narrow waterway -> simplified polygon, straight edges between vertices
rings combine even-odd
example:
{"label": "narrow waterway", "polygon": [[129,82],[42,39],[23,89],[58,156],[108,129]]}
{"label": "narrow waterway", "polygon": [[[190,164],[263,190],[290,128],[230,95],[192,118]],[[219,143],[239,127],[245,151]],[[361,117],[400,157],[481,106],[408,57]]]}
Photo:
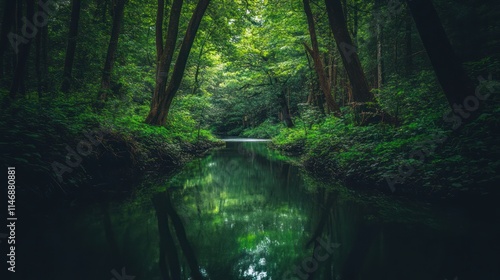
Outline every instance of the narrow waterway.
{"label": "narrow waterway", "polygon": [[[32,222],[30,233],[19,254],[18,266],[24,279],[38,279],[37,275],[44,274],[44,279],[120,280],[191,279],[201,278],[216,280],[245,279],[416,279],[500,279],[500,232],[495,213],[478,213],[456,208],[404,201],[381,195],[373,196],[350,190],[333,182],[320,182],[307,176],[297,167],[289,164],[279,155],[267,149],[267,143],[262,141],[239,141],[234,139],[227,142],[226,148],[213,151],[205,157],[193,161],[175,175],[167,178],[158,175],[144,180],[131,198],[124,201],[91,203]],[[199,267],[199,273],[191,273],[193,267]]]}

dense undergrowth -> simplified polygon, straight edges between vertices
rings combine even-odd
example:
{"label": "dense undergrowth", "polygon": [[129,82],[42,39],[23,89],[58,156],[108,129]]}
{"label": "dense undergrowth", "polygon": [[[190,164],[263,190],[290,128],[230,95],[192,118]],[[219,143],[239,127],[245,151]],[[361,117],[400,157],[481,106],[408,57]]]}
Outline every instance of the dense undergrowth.
{"label": "dense undergrowth", "polygon": [[[419,83],[428,76],[417,78],[404,84],[388,83],[384,90],[378,93],[379,102],[385,111],[398,118],[398,124],[379,123],[361,126],[357,125],[350,110],[345,108],[341,118],[331,117],[318,120],[307,118],[306,114],[295,118],[295,128],[281,128],[279,134],[273,138],[272,146],[285,153],[302,157],[301,161],[306,169],[326,179],[334,178],[346,180],[350,185],[381,189],[388,192],[405,193],[428,196],[447,197],[462,193],[486,194],[494,190],[500,180],[500,112],[498,86],[495,82],[484,82],[479,89],[484,93],[489,93],[488,98],[480,104],[481,115],[475,120],[464,125],[466,118],[462,119],[463,123],[449,121],[449,112],[442,94],[430,83]],[[443,104],[438,106],[430,104]]]}
{"label": "dense undergrowth", "polygon": [[[0,146],[3,166],[15,166],[23,186],[20,190],[44,197],[67,195],[75,195],[82,192],[96,192],[109,191],[118,192],[127,191],[126,186],[142,173],[157,170],[168,172],[176,169],[194,156],[200,155],[212,148],[223,144],[219,141],[207,130],[200,127],[185,110],[178,109],[173,113],[167,126],[163,127],[151,126],[144,123],[144,117],[147,113],[147,106],[115,106],[111,100],[101,112],[95,112],[87,97],[83,94],[72,94],[71,97],[55,97],[47,96],[42,98],[32,95],[14,102],[0,112],[0,126],[3,132],[0,138]],[[6,97],[6,93],[2,93],[2,104],[9,102]]]}

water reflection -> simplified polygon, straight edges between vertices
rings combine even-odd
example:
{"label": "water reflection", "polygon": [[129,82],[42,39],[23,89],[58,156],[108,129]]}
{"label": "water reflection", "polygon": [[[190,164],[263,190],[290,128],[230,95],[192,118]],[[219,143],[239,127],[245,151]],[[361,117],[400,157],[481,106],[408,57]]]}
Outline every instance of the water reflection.
{"label": "water reflection", "polygon": [[460,208],[438,207],[380,196],[367,196],[327,182],[318,182],[302,174],[298,168],[282,161],[280,156],[266,149],[266,143],[228,141],[226,148],[215,151],[205,158],[193,161],[173,178],[158,177],[146,179],[133,197],[127,201],[84,204],[66,211],[57,211],[43,218],[25,221],[31,230],[21,230],[23,243],[19,245],[19,261],[24,267],[14,279],[117,279],[113,272],[121,272],[123,268],[136,279],[229,279],[399,279],[500,279],[500,273],[498,212],[471,213]]}
{"label": "water reflection", "polygon": [[170,180],[170,184],[176,188],[174,203],[186,222],[189,221],[188,237],[192,239],[199,256],[201,266],[205,268],[210,279],[278,279],[283,270],[298,257],[302,256],[302,249],[307,230],[311,225],[306,215],[311,211],[311,200],[304,198],[308,195],[303,188],[303,182],[298,174],[298,169],[280,161],[273,160],[262,143],[244,142],[227,142],[227,148],[216,152],[209,157],[192,164],[179,174]]}

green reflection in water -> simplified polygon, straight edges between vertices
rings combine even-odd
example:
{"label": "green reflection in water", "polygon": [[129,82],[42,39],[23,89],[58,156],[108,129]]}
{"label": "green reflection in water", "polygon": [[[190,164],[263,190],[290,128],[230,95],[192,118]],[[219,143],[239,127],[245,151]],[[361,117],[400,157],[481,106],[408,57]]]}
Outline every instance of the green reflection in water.
{"label": "green reflection in water", "polygon": [[[154,280],[161,279],[160,246],[162,237],[166,243],[165,225],[169,226],[174,242],[167,245],[175,249],[179,257],[180,279],[190,279],[191,275],[185,252],[178,241],[179,234],[161,204],[153,205],[153,198],[167,195],[181,219],[202,275],[212,280],[255,279],[366,279],[374,280],[429,279],[500,279],[499,256],[500,251],[498,213],[476,205],[469,208],[427,204],[378,195],[366,195],[329,182],[319,182],[302,174],[297,168],[286,163],[266,148],[266,143],[230,142],[225,149],[215,151],[206,157],[192,162],[173,177],[163,178],[159,175],[146,179],[132,198],[126,201],[82,204],[67,211],[57,211],[49,218],[24,221],[31,229],[21,231],[24,235],[19,248],[22,264],[33,269],[21,271],[19,280],[40,279],[38,271],[43,271],[43,279],[64,280],[112,279],[111,270],[121,271],[122,266],[138,280],[147,279]],[[313,250],[320,246],[315,237],[340,244],[323,261],[319,261],[314,269],[303,266],[304,261],[316,256]]]}
{"label": "green reflection in water", "polygon": [[188,238],[192,240],[197,251],[201,266],[207,271],[211,279],[277,279],[297,258],[304,257],[303,249],[311,223],[307,217],[311,210],[312,204],[311,198],[305,199],[309,195],[303,189],[303,182],[299,175],[298,169],[283,162],[273,160],[272,154],[267,153],[266,144],[247,142],[243,143],[227,143],[227,148],[216,152],[208,157],[193,163],[169,181],[170,186],[180,189],[173,194],[176,207],[189,225]]}

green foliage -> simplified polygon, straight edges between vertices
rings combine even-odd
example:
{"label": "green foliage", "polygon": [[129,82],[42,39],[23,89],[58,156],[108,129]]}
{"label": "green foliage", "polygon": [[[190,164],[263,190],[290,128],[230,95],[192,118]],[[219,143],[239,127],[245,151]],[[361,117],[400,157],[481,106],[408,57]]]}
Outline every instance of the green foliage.
{"label": "green foliage", "polygon": [[279,134],[280,130],[284,126],[280,123],[276,124],[271,122],[270,120],[267,120],[262,123],[256,127],[252,128],[248,128],[244,130],[241,134],[242,136],[250,138],[254,138],[267,139],[271,138]]}
{"label": "green foliage", "polygon": [[443,93],[436,86],[437,82],[434,73],[430,71],[423,71],[410,78],[404,78],[398,75],[391,76],[382,89],[377,91],[377,98],[379,103],[383,110],[404,122],[410,122],[414,121],[418,118],[428,118],[428,120],[433,120],[439,117],[438,114],[448,105]]}
{"label": "green foliage", "polygon": [[[428,80],[430,73],[424,72],[413,80],[399,82],[389,81],[385,89],[379,92],[379,98],[381,105],[394,115],[398,111],[389,111],[398,102],[403,109],[398,116],[402,121],[402,125],[396,127],[382,123],[374,125],[358,126],[353,124],[352,112],[344,110],[343,118],[329,117],[317,123],[306,123],[302,120],[295,120],[295,129],[283,129],[273,140],[273,146],[284,152],[302,156],[302,161],[307,169],[321,176],[330,176],[351,180],[357,183],[389,190],[386,178],[401,177],[405,191],[412,190],[422,193],[437,192],[443,196],[458,191],[476,191],[487,192],[489,187],[499,180],[500,148],[495,138],[499,136],[496,128],[500,119],[497,95],[492,94],[485,104],[481,116],[475,121],[454,132],[449,124],[443,121],[442,116],[446,109],[442,95]],[[490,82],[489,89],[495,86]],[[433,98],[430,104],[426,101]],[[419,85],[412,88],[411,84]]]}

